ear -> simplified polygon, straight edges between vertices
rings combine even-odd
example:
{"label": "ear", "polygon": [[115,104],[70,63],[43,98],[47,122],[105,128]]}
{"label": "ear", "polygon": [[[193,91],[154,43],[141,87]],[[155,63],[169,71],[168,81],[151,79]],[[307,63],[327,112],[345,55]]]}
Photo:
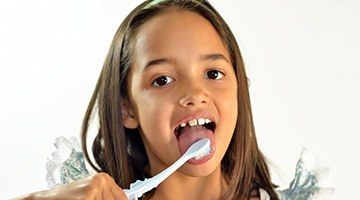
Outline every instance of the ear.
{"label": "ear", "polygon": [[132,129],[136,129],[139,125],[139,123],[135,116],[132,108],[130,104],[127,100],[122,99],[121,102],[121,112],[123,125],[127,128]]}

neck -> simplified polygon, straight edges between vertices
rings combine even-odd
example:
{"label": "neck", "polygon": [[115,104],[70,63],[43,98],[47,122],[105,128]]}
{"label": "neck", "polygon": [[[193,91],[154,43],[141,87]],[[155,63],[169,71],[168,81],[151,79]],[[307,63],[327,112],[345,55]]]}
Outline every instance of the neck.
{"label": "neck", "polygon": [[156,191],[152,199],[174,199],[175,196],[177,200],[178,199],[220,199],[223,197],[227,187],[227,183],[222,175],[220,164],[212,173],[204,177],[193,177],[185,175],[177,171],[175,172],[159,185],[156,189]]}

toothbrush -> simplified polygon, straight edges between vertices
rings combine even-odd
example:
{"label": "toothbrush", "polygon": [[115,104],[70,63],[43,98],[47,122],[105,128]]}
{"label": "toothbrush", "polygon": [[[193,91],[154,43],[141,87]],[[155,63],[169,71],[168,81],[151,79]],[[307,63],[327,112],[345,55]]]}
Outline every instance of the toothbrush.
{"label": "toothbrush", "polygon": [[157,175],[153,177],[142,181],[138,180],[130,185],[130,189],[124,189],[124,191],[129,200],[136,200],[142,196],[145,193],[151,190],[156,187],[169,176],[184,164],[184,163],[193,158],[197,160],[209,155],[211,150],[210,145],[210,141],[207,137],[198,141],[191,145],[184,155],[179,158],[176,162],[166,169]]}

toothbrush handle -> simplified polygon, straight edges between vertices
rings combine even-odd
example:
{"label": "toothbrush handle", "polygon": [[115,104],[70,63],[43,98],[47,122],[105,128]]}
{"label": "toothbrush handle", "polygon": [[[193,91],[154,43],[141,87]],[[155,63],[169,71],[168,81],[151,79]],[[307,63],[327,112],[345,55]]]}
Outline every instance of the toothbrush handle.
{"label": "toothbrush handle", "polygon": [[135,200],[140,197],[145,193],[151,190],[156,187],[162,182],[169,176],[179,168],[188,160],[194,156],[190,154],[185,154],[173,164],[169,167],[160,173],[153,177],[142,181],[139,180],[134,183],[130,185],[130,189],[129,190],[125,189],[124,191],[127,196],[130,200]]}
{"label": "toothbrush handle", "polygon": [[193,157],[190,156],[192,155],[187,155],[183,154],[185,155],[183,156],[173,164],[169,167],[160,173],[153,177],[148,180],[151,180],[155,186],[156,187],[179,168],[188,160]]}

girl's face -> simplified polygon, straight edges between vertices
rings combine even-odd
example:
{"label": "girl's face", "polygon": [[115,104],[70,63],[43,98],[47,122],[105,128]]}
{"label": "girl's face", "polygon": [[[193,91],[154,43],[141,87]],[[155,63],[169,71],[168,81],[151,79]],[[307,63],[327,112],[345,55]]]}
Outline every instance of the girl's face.
{"label": "girl's face", "polygon": [[[211,23],[201,16],[193,12],[173,10],[159,15],[142,25],[138,33],[134,48],[133,64],[128,78],[130,102],[136,123],[140,125],[141,135],[149,158],[152,174],[156,174],[172,164],[181,156],[179,148],[179,141],[174,132],[175,127],[184,119],[197,119],[202,116],[213,120],[216,125],[212,143],[216,149],[211,159],[201,164],[193,164],[187,163],[179,170],[183,174],[194,176],[204,176],[208,175],[220,166],[221,161],[226,151],[234,131],[237,117],[237,83],[235,73],[225,46]],[[130,123],[124,120],[124,125],[129,128],[134,128],[134,123]]]}

